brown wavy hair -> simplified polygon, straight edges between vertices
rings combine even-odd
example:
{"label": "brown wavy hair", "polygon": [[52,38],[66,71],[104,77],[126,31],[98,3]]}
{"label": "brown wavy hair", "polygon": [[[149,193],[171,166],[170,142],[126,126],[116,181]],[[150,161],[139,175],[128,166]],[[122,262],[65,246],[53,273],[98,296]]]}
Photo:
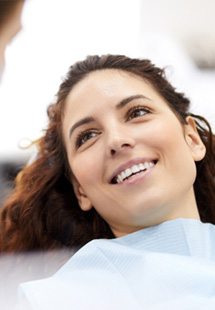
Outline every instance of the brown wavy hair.
{"label": "brown wavy hair", "polygon": [[144,59],[132,59],[122,55],[105,55],[101,56],[89,56],[83,61],[78,62],[71,66],[65,79],[60,86],[55,103],[49,106],[48,111],[49,123],[44,135],[37,143],[38,147],[38,153],[37,158],[31,165],[27,165],[16,178],[15,188],[3,207],[1,214],[1,251],[21,251],[38,250],[71,247],[81,247],[89,241],[96,238],[113,238],[114,236],[108,225],[94,209],[87,212],[82,211],[78,204],[70,179],[70,171],[62,135],[62,123],[65,101],[72,88],[92,71],[104,69],[119,69],[139,76],[150,83],[154,88],[167,102],[182,124],[186,124],[186,116],[191,115],[195,120],[199,134],[206,147],[206,155],[202,161],[196,163],[197,169],[197,176],[194,187],[200,217],[203,222],[215,223],[215,210],[214,206],[215,196],[215,166],[214,162],[215,146],[215,137],[208,122],[203,117],[189,113],[190,100],[182,93],[178,92],[166,79],[164,70],[157,67],[148,60]]}

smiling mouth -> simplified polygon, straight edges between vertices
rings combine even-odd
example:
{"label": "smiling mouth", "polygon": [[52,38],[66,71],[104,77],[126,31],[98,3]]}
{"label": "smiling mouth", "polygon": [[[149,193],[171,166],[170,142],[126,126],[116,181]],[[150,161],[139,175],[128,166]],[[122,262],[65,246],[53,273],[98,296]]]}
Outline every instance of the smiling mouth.
{"label": "smiling mouth", "polygon": [[151,160],[153,161],[148,161],[143,163],[135,164],[128,168],[122,171],[118,174],[112,178],[111,183],[112,184],[118,184],[122,183],[126,180],[127,180],[131,177],[142,172],[144,172],[150,169],[156,165],[157,161],[158,160]]}

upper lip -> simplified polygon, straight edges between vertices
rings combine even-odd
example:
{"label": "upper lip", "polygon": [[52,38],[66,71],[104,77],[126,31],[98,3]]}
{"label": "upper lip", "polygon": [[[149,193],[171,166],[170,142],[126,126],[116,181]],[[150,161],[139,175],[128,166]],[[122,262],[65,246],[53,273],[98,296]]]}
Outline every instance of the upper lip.
{"label": "upper lip", "polygon": [[109,180],[110,183],[112,183],[113,179],[119,174],[123,171],[133,166],[133,165],[142,163],[147,162],[157,162],[157,159],[153,158],[136,158],[131,160],[130,160],[124,163],[115,169]]}

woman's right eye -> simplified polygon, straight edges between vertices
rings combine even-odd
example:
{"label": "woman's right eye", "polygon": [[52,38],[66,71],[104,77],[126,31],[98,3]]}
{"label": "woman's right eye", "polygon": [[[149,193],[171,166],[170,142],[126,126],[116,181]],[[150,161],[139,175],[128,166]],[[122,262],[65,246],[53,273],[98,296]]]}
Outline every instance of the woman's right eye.
{"label": "woman's right eye", "polygon": [[88,131],[84,131],[79,134],[78,135],[76,139],[76,148],[79,148],[80,147],[89,140],[95,137],[99,134],[98,130],[86,130]]}

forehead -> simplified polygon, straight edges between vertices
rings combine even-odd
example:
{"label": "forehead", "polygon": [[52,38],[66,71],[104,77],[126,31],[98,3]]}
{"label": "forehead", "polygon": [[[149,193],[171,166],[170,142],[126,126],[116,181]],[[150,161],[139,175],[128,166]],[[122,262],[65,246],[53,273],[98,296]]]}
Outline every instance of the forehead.
{"label": "forehead", "polygon": [[78,106],[89,103],[91,107],[92,104],[98,102],[101,104],[101,99],[103,103],[105,99],[109,100],[114,99],[116,101],[128,96],[136,95],[137,93],[142,94],[146,93],[152,96],[160,96],[151,85],[148,81],[139,76],[129,72],[117,69],[102,69],[90,73],[82,80],[76,84],[70,92],[66,100],[66,107],[72,106],[76,109],[78,109]]}

